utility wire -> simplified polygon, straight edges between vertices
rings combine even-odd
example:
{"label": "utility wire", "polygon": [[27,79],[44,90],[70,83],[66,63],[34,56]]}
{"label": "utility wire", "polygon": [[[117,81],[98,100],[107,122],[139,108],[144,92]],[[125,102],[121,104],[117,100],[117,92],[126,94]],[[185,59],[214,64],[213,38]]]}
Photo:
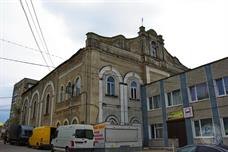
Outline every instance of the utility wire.
{"label": "utility wire", "polygon": [[54,68],[55,68],[55,67],[47,65],[43,65],[41,64],[35,63],[24,61],[13,59],[6,58],[2,57],[0,57],[0,59],[10,61],[22,63],[27,64],[39,66],[44,67],[46,67],[51,68],[49,67]]}
{"label": "utility wire", "polygon": [[30,10],[30,8],[27,2],[27,0],[25,0],[26,5],[28,10],[28,12],[30,16],[35,29],[39,39],[43,48],[45,48],[41,37],[40,34],[40,32],[39,32],[35,22],[33,18],[33,16]]}
{"label": "utility wire", "polygon": [[0,99],[6,99],[11,98],[13,97],[0,97]]}
{"label": "utility wire", "polygon": [[[37,16],[36,11],[33,4],[32,0],[30,0],[32,7],[33,11],[35,15],[36,20],[38,24],[38,26],[40,30],[41,35],[43,40],[48,54],[50,54],[49,50],[47,46],[47,44],[42,31],[39,21]],[[53,62],[50,56],[51,55],[48,56],[53,66],[54,66]]]}
{"label": "utility wire", "polygon": [[[12,41],[0,38],[1,41],[11,44],[21,47],[32,50],[37,52],[41,52],[39,50],[34,48],[23,45]],[[60,59],[64,59],[62,57],[56,56],[57,55],[47,53],[42,51],[44,53],[52,56]]]}
{"label": "utility wire", "polygon": [[30,23],[26,12],[23,5],[22,0],[20,0],[20,3],[26,18],[27,22],[32,33],[34,39],[37,45],[38,49],[40,52],[44,61],[45,61],[46,67],[48,67],[49,71],[51,71],[50,67],[47,62],[41,50],[36,38]]}

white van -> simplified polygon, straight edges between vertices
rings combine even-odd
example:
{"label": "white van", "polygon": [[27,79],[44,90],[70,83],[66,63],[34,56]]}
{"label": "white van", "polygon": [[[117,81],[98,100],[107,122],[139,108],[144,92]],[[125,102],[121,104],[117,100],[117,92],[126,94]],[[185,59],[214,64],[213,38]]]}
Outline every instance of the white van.
{"label": "white van", "polygon": [[52,140],[51,145],[52,143],[52,152],[53,152],[56,150],[60,151],[64,151],[68,152],[82,150],[92,151],[94,146],[94,132],[93,127],[92,125],[76,124],[74,125],[59,126],[56,131],[56,137]]}

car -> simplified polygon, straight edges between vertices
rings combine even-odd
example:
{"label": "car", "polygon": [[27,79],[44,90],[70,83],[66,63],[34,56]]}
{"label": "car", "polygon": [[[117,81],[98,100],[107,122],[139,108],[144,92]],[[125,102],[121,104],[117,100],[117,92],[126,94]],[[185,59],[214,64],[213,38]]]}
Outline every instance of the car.
{"label": "car", "polygon": [[225,145],[220,144],[218,145],[208,145],[200,144],[196,144],[194,145],[188,145],[184,147],[180,148],[178,148],[176,152],[228,152],[228,147]]}

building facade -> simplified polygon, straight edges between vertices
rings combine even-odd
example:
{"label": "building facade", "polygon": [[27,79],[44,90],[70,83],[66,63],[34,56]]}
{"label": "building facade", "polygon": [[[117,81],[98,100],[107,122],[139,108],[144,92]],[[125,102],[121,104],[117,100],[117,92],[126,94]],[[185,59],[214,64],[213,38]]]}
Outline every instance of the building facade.
{"label": "building facade", "polygon": [[146,119],[144,125],[144,134],[145,142],[151,146],[172,146],[170,145],[182,146],[195,143],[218,143],[222,142],[228,146],[228,58],[225,58],[194,69],[183,72],[177,75],[166,78],[160,80],[146,85],[143,88],[142,98],[147,108],[143,114]]}
{"label": "building facade", "polygon": [[79,123],[83,123],[94,124],[107,121],[116,124],[123,124],[142,123],[141,85],[167,77],[188,70],[185,66],[181,64],[177,58],[170,55],[164,47],[164,41],[161,35],[157,35],[155,31],[151,29],[146,31],[144,27],[141,27],[137,37],[128,39],[121,35],[110,37],[106,37],[100,36],[94,33],[87,33],[86,46],[80,50],[69,59],[60,65],[30,88],[23,92],[21,96],[20,107],[21,111],[19,120],[21,124],[32,125],[36,126],[49,125],[55,126]]}

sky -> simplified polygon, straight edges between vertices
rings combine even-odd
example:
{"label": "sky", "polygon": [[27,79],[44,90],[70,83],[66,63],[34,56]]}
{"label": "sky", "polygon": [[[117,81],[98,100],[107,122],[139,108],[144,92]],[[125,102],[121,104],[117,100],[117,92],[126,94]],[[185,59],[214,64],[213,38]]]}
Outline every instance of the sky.
{"label": "sky", "polygon": [[[228,39],[228,0],[129,0],[42,0],[32,1],[35,9],[38,20],[50,54],[50,58],[45,52],[41,54],[31,32],[27,21],[19,0],[0,0],[0,122],[4,122],[8,119],[12,93],[14,84],[24,78],[30,78],[39,80],[45,76],[50,70],[46,67],[21,63],[5,60],[5,58],[44,65],[46,60],[48,65],[56,67],[75,53],[81,48],[85,47],[86,32],[94,32],[100,35],[112,37],[116,35],[121,34],[128,38],[136,37],[141,25],[145,26],[146,30],[153,29],[159,34],[163,35],[165,42],[165,47],[169,53],[178,58],[187,67],[192,68],[223,58],[228,56],[228,46],[226,42]],[[29,14],[28,4],[31,13],[33,12],[30,0],[21,0],[30,22],[40,48],[43,52],[47,51],[44,43],[39,38],[42,34],[37,34],[36,29]],[[34,13],[31,14],[38,30],[38,25],[36,22]],[[15,43],[20,45],[22,46],[15,45]]]}

